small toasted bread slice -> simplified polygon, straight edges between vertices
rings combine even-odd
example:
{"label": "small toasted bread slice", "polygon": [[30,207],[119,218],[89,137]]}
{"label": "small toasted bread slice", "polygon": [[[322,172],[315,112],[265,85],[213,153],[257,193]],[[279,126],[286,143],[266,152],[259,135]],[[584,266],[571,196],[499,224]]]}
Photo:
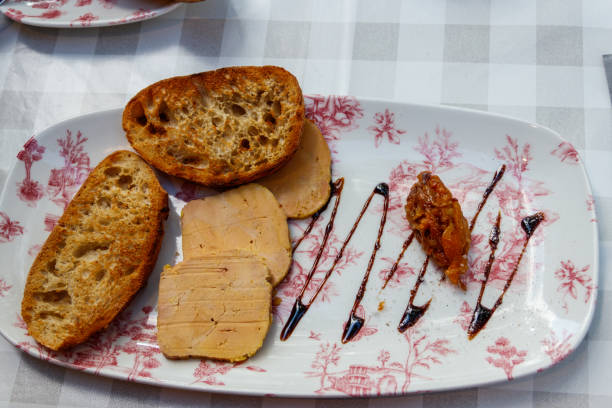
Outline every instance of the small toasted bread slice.
{"label": "small toasted bread slice", "polygon": [[158,82],[141,91],[128,102],[123,114],[123,126],[130,144],[151,164],[164,172],[212,187],[227,187],[246,183],[271,173],[286,163],[298,148],[304,121],[304,109],[302,93],[296,78],[282,68],[270,66],[257,67],[232,67],[186,76],[170,78]]}
{"label": "small toasted bread slice", "polygon": [[157,337],[162,353],[169,358],[204,357],[234,362],[244,360],[254,354],[262,345],[271,323],[271,287],[269,270],[261,260],[250,254],[242,252],[234,252],[188,259],[171,268],[167,267],[162,273],[160,282],[158,302]]}
{"label": "small toasted bread slice", "polygon": [[288,227],[285,215],[271,192],[261,185],[251,183],[216,195],[188,202],[182,210],[182,243],[183,259],[187,259],[214,254],[231,250],[243,250],[262,258],[270,270],[273,285],[277,285],[285,277],[291,262],[291,250]]}
{"label": "small toasted bread slice", "polygon": [[288,218],[304,218],[309,217],[326,204],[330,196],[331,164],[331,156],[329,148],[323,136],[317,127],[309,120],[305,120],[301,143],[296,153],[288,163],[278,171],[257,181],[257,182],[270,190],[275,196]]}
{"label": "small toasted bread slice", "polygon": [[93,170],[66,209],[41,249],[28,274],[22,304],[22,316],[28,327],[29,334],[40,343],[55,351],[81,343],[97,331],[106,327],[125,306],[144,283],[155,264],[163,235],[163,222],[168,213],[167,195],[160,185],[152,169],[136,154],[126,151],[118,151],[108,156]]}

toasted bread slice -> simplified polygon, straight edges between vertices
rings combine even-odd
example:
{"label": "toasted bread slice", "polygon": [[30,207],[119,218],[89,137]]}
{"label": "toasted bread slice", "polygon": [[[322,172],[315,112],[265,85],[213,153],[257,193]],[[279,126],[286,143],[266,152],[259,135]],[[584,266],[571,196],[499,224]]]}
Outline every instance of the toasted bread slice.
{"label": "toasted bread slice", "polygon": [[168,267],[162,272],[159,289],[157,326],[158,330],[157,338],[161,350],[166,357],[173,358],[203,357],[231,361],[241,361],[253,355],[262,345],[271,323],[271,298],[272,288],[269,271],[264,262],[248,252],[232,252],[189,259],[172,267]]}
{"label": "toasted bread slice", "polygon": [[304,120],[304,107],[302,93],[296,78],[282,68],[270,66],[258,67],[232,67],[186,76],[170,78],[158,82],[141,91],[128,102],[123,114],[123,127],[132,146],[149,163],[164,172],[212,187],[227,187],[246,183],[271,173],[287,162],[299,146]]}
{"label": "toasted bread slice", "polygon": [[331,190],[330,186],[331,174],[331,157],[330,150],[323,136],[315,124],[309,120],[306,120],[302,136],[301,144],[296,153],[288,163],[278,171],[257,181],[257,183],[262,185],[269,189],[275,196],[288,218],[304,218],[309,217],[326,204],[329,199]]}
{"label": "toasted bread slice", "polygon": [[247,251],[262,258],[270,270],[273,285],[281,282],[287,273],[291,263],[291,250],[288,227],[286,217],[277,201],[269,190],[259,184],[251,183],[219,194],[192,201],[186,204],[182,211],[182,242],[183,258],[187,259],[224,252],[230,250],[240,250]]}
{"label": "toasted bread slice", "polygon": [[63,349],[83,342],[92,334],[108,325],[143,285],[155,264],[163,236],[163,222],[168,216],[167,194],[160,185],[153,170],[136,154],[126,151],[117,151],[107,157],[93,170],[66,209],[41,249],[28,274],[22,304],[22,316],[28,327],[29,334],[40,343],[53,350]]}

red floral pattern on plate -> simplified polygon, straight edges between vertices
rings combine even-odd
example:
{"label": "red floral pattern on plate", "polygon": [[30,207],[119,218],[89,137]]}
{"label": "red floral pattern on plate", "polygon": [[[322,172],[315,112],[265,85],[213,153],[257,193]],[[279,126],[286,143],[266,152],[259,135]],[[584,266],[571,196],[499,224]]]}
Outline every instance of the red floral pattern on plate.
{"label": "red floral pattern on plate", "polygon": [[487,352],[493,355],[486,357],[486,361],[496,367],[503,369],[506,375],[508,380],[512,380],[514,367],[524,362],[528,353],[527,350],[519,350],[514,346],[511,345],[510,340],[502,336],[497,339],[493,345],[487,347]]}
{"label": "red floral pattern on plate", "polygon": [[379,147],[385,137],[387,138],[390,143],[398,145],[400,144],[400,136],[406,133],[406,131],[401,129],[396,128],[394,116],[394,113],[390,112],[389,109],[385,109],[385,111],[376,113],[374,116],[375,125],[368,127],[368,130],[374,134],[375,147]]}
{"label": "red floral pattern on plate", "polygon": [[471,322],[473,310],[467,301],[463,301],[460,310],[459,315],[452,322],[459,324],[463,331],[467,331]]}
{"label": "red floral pattern on plate", "polygon": [[17,159],[24,162],[25,170],[26,174],[24,180],[17,184],[18,190],[17,195],[19,199],[23,201],[29,206],[34,207],[37,201],[41,199],[44,194],[42,185],[31,178],[31,169],[34,162],[42,159],[45,151],[45,147],[39,145],[36,139],[32,137],[24,144],[23,149],[17,154]]}
{"label": "red floral pattern on plate", "polygon": [[[389,280],[388,285],[390,287],[396,287],[400,285],[405,277],[416,275],[416,270],[412,267],[411,267],[407,261],[399,263],[397,268],[394,273],[393,277]],[[387,265],[381,269],[380,268],[379,275],[380,279],[384,282],[386,279],[396,261],[397,260],[389,257],[383,257],[379,260]]]}
{"label": "red floral pattern on plate", "polygon": [[340,132],[347,132],[357,128],[357,119],[363,118],[363,110],[359,102],[356,98],[348,96],[336,96],[306,95],[305,100],[306,116],[315,123],[322,133],[330,148],[333,160],[338,160],[333,156],[338,154],[337,147],[337,143],[340,139]]}
{"label": "red floral pattern on plate", "polygon": [[570,342],[572,335],[565,332],[562,338],[558,338],[554,331],[551,330],[551,332],[549,336],[541,341],[545,353],[550,357],[552,364],[556,364],[560,362],[566,358],[573,351],[571,347]]}
{"label": "red floral pattern on plate", "polygon": [[19,221],[12,221],[5,212],[0,211],[0,243],[4,243],[13,241],[15,237],[22,235],[24,233],[24,229],[21,225]]}
{"label": "red floral pattern on plate", "polygon": [[[161,353],[156,345],[156,324],[149,323],[152,306],[146,306],[141,309],[143,315],[135,316],[128,310],[123,312],[109,324],[107,328],[91,337],[87,342],[74,348],[68,352],[58,352],[45,348],[32,339],[18,343],[18,347],[36,355],[45,360],[55,360],[78,369],[90,371],[98,375],[103,368],[108,368],[125,375],[128,380],[133,380],[137,377],[155,379],[150,371],[162,365],[158,359]],[[27,330],[27,326],[19,314],[14,326]],[[132,357],[131,368],[119,363],[119,358]]]}
{"label": "red floral pattern on plate", "polygon": [[5,296],[8,291],[12,288],[12,285],[9,285],[6,281],[1,278],[0,279],[0,298]]}
{"label": "red floral pattern on plate", "polygon": [[595,212],[595,201],[593,195],[589,194],[587,198],[586,203],[587,211],[589,211],[593,213],[593,216],[590,221],[593,222],[597,222],[597,220],[594,214]]}
{"label": "red floral pattern on plate", "polygon": [[580,160],[579,159],[579,155],[577,151],[571,143],[564,141],[558,145],[555,149],[551,151],[551,154],[559,158],[563,162],[570,164],[578,164]]}
{"label": "red floral pattern on plate", "polygon": [[[288,315],[294,299],[300,292],[322,243],[326,221],[319,220],[318,224],[302,242],[299,248],[295,251],[290,272],[277,289],[277,296],[282,301],[273,307],[273,313],[283,323],[284,317]],[[322,253],[318,267],[304,294],[308,300],[322,281],[325,274],[338,254],[343,241],[332,231],[328,239],[327,244]],[[337,264],[334,270],[336,274],[342,274],[343,270],[356,263],[363,254],[363,251],[358,251],[353,245],[348,245],[345,249],[342,257]],[[329,302],[337,294],[334,282],[330,279],[320,292],[318,302]],[[290,223],[303,232],[306,221],[293,221]]]}
{"label": "red floral pattern on plate", "polygon": [[45,12],[41,14],[33,15],[35,14],[25,14],[21,11],[13,8],[9,8],[5,13],[6,16],[13,20],[20,22],[25,18],[55,19],[62,15],[62,12],[58,10],[50,10]]}
{"label": "red floral pattern on plate", "polygon": [[84,14],[80,16],[76,19],[72,20],[71,25],[78,24],[82,27],[89,27],[93,21],[98,20],[99,17],[94,15],[94,14],[90,12]]}
{"label": "red floral pattern on plate", "polygon": [[561,261],[561,265],[555,272],[555,276],[559,281],[559,285],[556,291],[562,294],[563,308],[567,314],[569,312],[568,307],[567,298],[568,296],[576,300],[578,299],[578,288],[581,286],[584,293],[584,304],[588,303],[593,292],[597,287],[593,284],[592,279],[587,272],[590,268],[590,264],[580,268],[576,267],[570,259],[565,261]]}
{"label": "red floral pattern on plate", "polygon": [[[82,135],[81,131],[77,132],[76,138],[73,139],[71,130],[67,129],[65,138],[56,139],[60,148],[59,154],[64,160],[64,165],[60,168],[56,168],[51,170],[48,182],[47,193],[51,201],[65,210],[72,198],[91,171],[89,154],[85,151],[85,144],[88,139]],[[46,231],[51,231],[59,219],[59,215],[47,213],[44,220]]]}
{"label": "red floral pattern on plate", "polygon": [[432,380],[421,372],[427,371],[435,364],[443,364],[443,358],[456,351],[450,348],[448,340],[442,339],[431,340],[416,326],[409,329],[402,335],[407,343],[408,354],[403,362],[397,361],[389,362],[393,355],[387,350],[381,349],[378,358],[378,365],[356,364],[350,365],[347,370],[337,371],[332,371],[333,367],[339,366],[341,355],[342,347],[335,343],[320,344],[320,348],[311,364],[312,371],[304,372],[308,378],[319,378],[319,388],[315,393],[324,394],[330,391],[338,391],[351,396],[382,395],[391,395],[408,392],[412,379],[416,378]]}

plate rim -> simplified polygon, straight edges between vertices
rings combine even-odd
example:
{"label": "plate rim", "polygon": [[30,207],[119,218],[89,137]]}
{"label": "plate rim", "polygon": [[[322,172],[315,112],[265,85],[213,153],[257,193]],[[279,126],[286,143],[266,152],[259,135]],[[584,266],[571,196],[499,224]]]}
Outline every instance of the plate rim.
{"label": "plate rim", "polygon": [[92,21],[89,25],[85,26],[79,24],[71,25],[72,21],[55,20],[34,18],[30,17],[25,17],[19,21],[12,18],[5,13],[8,9],[7,4],[0,5],[0,11],[4,16],[6,18],[12,22],[31,26],[53,28],[80,29],[110,27],[136,23],[145,21],[160,17],[175,10],[185,4],[181,2],[176,2],[173,4],[169,4],[151,11],[157,12],[153,15],[133,20],[120,22],[114,19],[96,20]]}
{"label": "plate rim", "polygon": [[[322,398],[329,399],[368,398],[415,395],[432,392],[441,392],[506,383],[511,380],[503,378],[484,380],[462,385],[456,380],[447,380],[445,385],[432,390],[409,390],[405,392],[392,393],[379,395],[372,394],[361,397],[341,394],[330,394],[320,395],[313,392],[307,393],[285,392],[267,393],[259,389],[252,389],[242,386],[240,390],[199,383],[189,384],[166,379],[151,379],[144,377],[137,377],[131,381],[150,385],[203,392],[236,395],[287,398]],[[349,95],[327,94],[313,94],[304,94],[305,97],[322,96],[328,97],[345,96],[354,97],[361,102],[405,107],[415,109],[426,109],[450,112],[457,112],[473,116],[487,117],[494,118],[518,125],[526,126],[543,131],[561,142],[571,143],[558,132],[540,124],[530,122],[504,114],[448,105],[424,104],[391,100],[382,98],[372,98]],[[575,334],[571,351],[566,357],[574,353],[585,339],[593,320],[598,301],[598,290],[595,290],[579,327]],[[42,130],[33,132],[33,138],[38,139],[39,134],[49,132],[56,127],[60,128],[69,122],[101,115],[111,115],[115,114],[120,117],[123,107],[119,107],[72,116],[51,125]],[[593,236],[593,282],[597,289],[600,281],[599,242],[599,222],[590,223]],[[46,361],[60,366],[78,371],[124,381],[129,381],[119,373],[105,371],[96,374],[92,368],[78,369],[72,365],[63,361],[52,358]],[[537,368],[522,370],[512,377],[515,380],[538,374],[553,367],[555,363],[542,366],[535,364]],[[581,157],[578,163],[587,193],[592,195],[593,189],[584,162]],[[9,180],[18,167],[15,161],[6,174],[5,182],[0,193],[0,203],[4,202]],[[3,331],[0,324],[0,333],[7,341],[20,350],[36,358],[41,359],[33,350],[23,349],[16,346],[16,341]],[[595,218],[597,215],[595,206],[592,211]]]}

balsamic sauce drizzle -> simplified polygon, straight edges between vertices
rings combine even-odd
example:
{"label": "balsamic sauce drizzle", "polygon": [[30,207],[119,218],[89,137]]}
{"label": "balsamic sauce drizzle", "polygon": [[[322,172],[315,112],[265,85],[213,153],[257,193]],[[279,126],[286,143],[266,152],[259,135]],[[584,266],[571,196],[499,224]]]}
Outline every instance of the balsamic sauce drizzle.
{"label": "balsamic sauce drizzle", "polygon": [[380,248],[380,241],[383,233],[387,215],[389,202],[389,186],[385,183],[379,183],[369,197],[364,207],[364,210],[368,206],[374,194],[378,194],[384,197],[383,211],[376,240],[368,263],[366,271],[359,288],[352,308],[348,319],[344,327],[343,335],[341,340],[343,344],[353,339],[361,329],[364,323],[364,318],[360,317],[356,315],[357,310],[365,294],[367,284],[373,264],[375,260],[377,252]]}
{"label": "balsamic sauce drizzle", "polygon": [[293,253],[301,243],[311,232],[316,222],[319,218],[322,213],[327,209],[330,202],[333,196],[339,196],[342,191],[344,183],[344,178],[339,178],[334,182],[330,182],[330,195],[327,201],[316,213],[312,215],[310,222],[300,238],[295,242],[292,248]]}
{"label": "balsamic sauce drizzle", "polygon": [[487,201],[490,194],[492,193],[500,179],[502,178],[504,174],[506,169],[506,165],[502,164],[498,170],[495,173],[492,180],[486,189],[481,200],[473,217],[470,223],[470,233],[472,232],[475,225],[477,219],[481,211],[485,205]]}
{"label": "balsamic sauce drizzle", "polygon": [[521,226],[526,235],[526,238],[520,254],[511,274],[507,280],[501,293],[497,300],[490,309],[482,305],[482,298],[486,284],[488,280],[492,264],[495,258],[494,254],[499,242],[499,227],[501,215],[498,213],[497,221],[491,233],[489,241],[491,249],[491,253],[485,269],[485,279],[482,283],[476,306],[473,313],[471,322],[467,332],[470,340],[474,338],[484,327],[498,307],[502,304],[503,298],[510,286],[518,270],[521,261],[529,241],[536,229],[545,218],[542,212],[537,213],[523,218],[521,222]]}
{"label": "balsamic sauce drizzle", "polygon": [[[425,314],[431,302],[431,297],[423,306],[418,306],[414,305],[413,301],[424,278],[427,268],[429,260],[429,255],[425,261],[422,267],[416,282],[411,290],[411,294],[409,302],[398,326],[398,331],[402,332],[415,325],[418,320]],[[505,164],[502,164],[494,174],[492,179],[485,191],[470,224],[469,228],[471,233],[481,211],[484,207],[489,197],[504,174],[506,169]],[[383,290],[388,282],[397,268],[407,247],[411,244],[414,233],[412,233],[405,242],[401,252],[393,266],[383,285]],[[442,275],[441,281],[445,280],[445,275]]]}
{"label": "balsamic sauce drizzle", "polygon": [[422,266],[418,277],[411,291],[409,302],[398,326],[398,331],[402,333],[410,327],[414,326],[419,319],[425,314],[431,302],[431,297],[423,306],[416,306],[413,302],[424,279],[424,276],[427,270],[430,256],[427,256]]}
{"label": "balsamic sauce drizzle", "polygon": [[[301,319],[316,299],[342,257],[345,249],[351,239],[372,199],[375,194],[379,194],[385,196],[385,206],[382,218],[386,220],[388,204],[388,185],[385,183],[378,184],[367,199],[361,211],[344,241],[331,266],[326,273],[322,281],[309,301],[304,304],[303,297],[319,263],[323,250],[324,250],[333,226],[344,183],[344,179],[340,177],[334,184],[333,194],[337,196],[331,216],[326,227],[324,237],[314,262],[310,270],[302,288],[295,302],[288,319],[281,332],[280,339],[283,341],[287,340],[291,335]],[[294,251],[308,233],[313,229],[310,225],[294,247]],[[379,231],[379,236],[375,245],[374,256],[380,244],[380,237],[382,234],[382,227]],[[383,227],[384,222],[380,221]],[[313,221],[310,223],[314,225]]]}
{"label": "balsamic sauce drizzle", "polygon": [[388,283],[393,277],[406,250],[411,244],[414,238],[414,232],[411,232],[408,238],[404,241],[401,252],[399,253],[398,257],[389,272],[385,279],[382,289],[385,289]]}

